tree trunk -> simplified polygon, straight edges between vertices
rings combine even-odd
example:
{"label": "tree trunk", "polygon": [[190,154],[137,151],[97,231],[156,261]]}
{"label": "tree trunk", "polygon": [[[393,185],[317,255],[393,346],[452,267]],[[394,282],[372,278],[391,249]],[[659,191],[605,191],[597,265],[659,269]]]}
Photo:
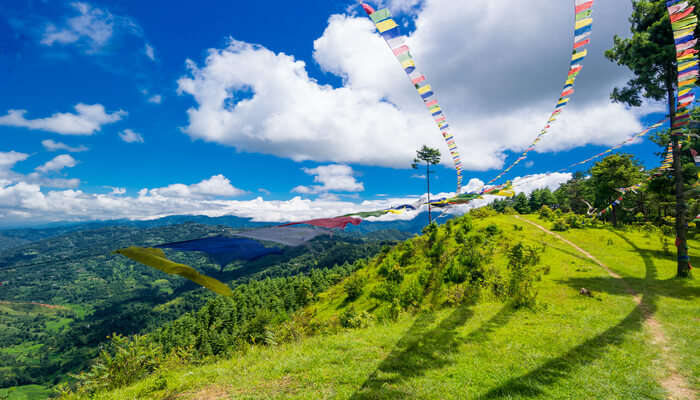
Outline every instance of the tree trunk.
{"label": "tree trunk", "polygon": [[430,172],[429,168],[430,164],[429,162],[426,162],[426,173],[427,187],[428,205],[428,209],[429,225],[432,221],[431,216],[430,193],[430,183],[429,176]]}
{"label": "tree trunk", "polygon": [[616,213],[617,209],[615,204],[613,202],[611,213],[612,222],[614,227],[617,227],[617,217]]}
{"label": "tree trunk", "polygon": [[[683,188],[684,184],[682,163],[681,158],[681,150],[679,146],[679,136],[673,135],[673,129],[671,129],[673,152],[673,170],[675,187],[676,207],[675,227],[676,233],[677,257],[677,277],[682,278],[690,277],[690,266],[688,254],[687,239],[687,234],[686,207]],[[667,89],[670,119],[672,127],[675,122],[676,103],[675,102],[675,90],[673,85],[671,79],[667,79]]]}

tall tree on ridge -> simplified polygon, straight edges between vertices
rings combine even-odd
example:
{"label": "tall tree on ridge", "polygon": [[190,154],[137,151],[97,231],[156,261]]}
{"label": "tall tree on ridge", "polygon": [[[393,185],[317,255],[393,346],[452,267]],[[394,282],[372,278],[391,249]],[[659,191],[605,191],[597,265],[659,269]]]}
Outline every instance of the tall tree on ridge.
{"label": "tall tree on ridge", "polygon": [[[633,11],[630,19],[632,38],[621,38],[615,35],[613,48],[606,51],[605,56],[610,60],[627,67],[634,73],[635,77],[628,81],[624,88],[615,88],[611,94],[611,100],[637,107],[642,105],[642,97],[658,101],[667,101],[671,125],[675,124],[677,75],[676,58],[676,51],[671,23],[666,8],[666,0],[632,0]],[[683,169],[678,136],[673,136],[673,162],[676,204],[676,219],[675,223],[678,254],[677,277],[686,277],[690,276],[690,269],[686,239],[687,235],[687,212],[684,194]],[[693,5],[700,6],[700,0],[687,0]]]}
{"label": "tall tree on ridge", "polygon": [[428,209],[429,225],[432,221],[431,217],[430,194],[430,165],[436,165],[440,163],[441,155],[439,149],[431,148],[423,144],[423,147],[416,152],[417,155],[412,164],[412,169],[418,169],[421,162],[425,162],[426,166],[427,193],[428,197]]}

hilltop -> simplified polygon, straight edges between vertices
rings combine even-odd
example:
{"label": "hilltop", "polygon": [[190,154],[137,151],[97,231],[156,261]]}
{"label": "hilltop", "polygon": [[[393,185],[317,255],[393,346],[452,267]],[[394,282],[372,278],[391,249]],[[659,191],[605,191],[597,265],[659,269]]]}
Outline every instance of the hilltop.
{"label": "hilltop", "polygon": [[[218,298],[196,313],[159,330],[159,334],[119,343],[120,350],[135,357],[151,346],[171,351],[171,356],[118,367],[102,357],[100,369],[83,376],[83,391],[64,398],[81,398],[92,391],[95,398],[411,398],[684,398],[700,390],[700,337],[697,329],[700,312],[700,279],[674,280],[675,263],[668,237],[652,226],[617,229],[597,224],[556,233],[549,231],[555,223],[535,216],[492,215],[476,211],[477,217],[460,217],[440,227],[427,227],[425,234],[385,249],[367,261],[355,261],[346,279],[334,278],[322,285],[311,284],[310,291],[289,289],[295,300],[283,315],[263,299],[259,306],[273,315],[240,329],[230,325],[226,310],[236,310],[236,302]],[[692,264],[700,264],[698,239],[690,240]],[[236,337],[218,350],[213,348],[226,336],[209,336],[219,331]],[[236,293],[240,302],[253,289]]]}

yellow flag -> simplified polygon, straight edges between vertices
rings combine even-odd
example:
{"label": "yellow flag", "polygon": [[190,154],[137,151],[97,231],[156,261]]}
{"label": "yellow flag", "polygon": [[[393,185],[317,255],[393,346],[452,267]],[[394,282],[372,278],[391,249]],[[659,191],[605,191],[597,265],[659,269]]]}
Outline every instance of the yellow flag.
{"label": "yellow flag", "polygon": [[116,250],[114,253],[123,255],[133,260],[166,273],[179,275],[213,291],[224,296],[232,296],[232,292],[229,286],[211,277],[201,274],[191,267],[183,264],[176,263],[168,259],[161,249],[153,248],[145,248],[133,247]]}
{"label": "yellow flag", "polygon": [[376,26],[380,33],[382,33],[386,31],[394,28],[398,26],[394,20],[392,19],[388,19],[383,21],[376,24]]}

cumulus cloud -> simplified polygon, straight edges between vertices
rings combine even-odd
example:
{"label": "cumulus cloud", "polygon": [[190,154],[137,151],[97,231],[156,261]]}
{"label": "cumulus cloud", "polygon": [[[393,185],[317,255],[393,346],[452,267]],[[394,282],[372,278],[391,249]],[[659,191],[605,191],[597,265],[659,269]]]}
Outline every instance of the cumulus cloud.
{"label": "cumulus cloud", "polygon": [[[82,221],[100,219],[116,219],[123,218],[141,220],[158,218],[170,215],[207,215],[212,217],[230,215],[248,218],[258,222],[282,222],[336,216],[361,211],[384,209],[403,204],[415,204],[418,208],[418,212],[427,210],[421,203],[428,195],[397,197],[380,196],[375,200],[351,201],[343,200],[331,193],[326,193],[314,199],[295,197],[291,199],[266,201],[261,196],[251,200],[236,200],[220,198],[224,196],[233,196],[243,193],[231,185],[230,181],[220,174],[193,185],[175,184],[159,188],[140,190],[136,196],[127,196],[123,188],[115,188],[108,194],[94,194],[76,190],[60,190],[42,191],[42,185],[24,181],[11,183],[0,181],[0,224],[9,225],[56,221]],[[541,187],[553,187],[557,181],[565,181],[567,176],[554,176],[522,187],[526,193]],[[494,195],[467,205],[453,208],[450,213],[461,214],[473,208],[485,205],[494,200]],[[398,215],[393,214],[371,219],[383,221],[414,218],[416,213],[406,213]],[[484,183],[472,178],[467,187],[479,187]],[[432,198],[452,196],[453,192],[431,194]],[[534,179],[530,176],[522,179]]]}
{"label": "cumulus cloud", "polygon": [[351,166],[334,164],[334,165],[321,166],[314,168],[303,168],[304,173],[315,176],[313,181],[321,185],[305,186],[297,186],[291,191],[303,194],[315,194],[324,193],[328,196],[327,192],[359,192],[364,190],[364,184],[357,181],[353,175],[354,173]]}
{"label": "cumulus cloud", "polygon": [[65,168],[69,168],[73,167],[77,165],[77,161],[70,155],[65,154],[57,156],[51,160],[44,164],[36,168],[36,171],[44,173],[55,171],[59,171]]}
{"label": "cumulus cloud", "polygon": [[[244,151],[259,152],[300,160],[308,160],[366,164],[404,168],[422,143],[446,151],[442,138],[420,100],[371,22],[364,16],[333,15],[321,37],[314,42],[314,59],[324,71],[343,77],[343,87],[322,86],[309,76],[305,64],[288,54],[276,53],[257,45],[232,40],[225,49],[211,49],[201,66],[188,60],[189,73],[178,81],[179,92],[193,97],[197,105],[188,111],[189,123],[184,130],[191,137],[234,146]],[[407,38],[418,65],[436,91],[457,140],[465,169],[480,170],[502,167],[507,151],[519,152],[526,148],[545,123],[561,90],[569,62],[573,17],[571,4],[541,0],[530,2],[491,2],[482,7],[447,0],[387,1],[394,10],[415,13],[415,30]],[[605,60],[602,54],[613,34],[625,34],[630,4],[603,3],[596,5],[593,41],[572,102],[541,143],[540,151],[558,151],[588,144],[614,144],[641,129],[637,113],[609,101],[610,89],[628,79],[628,71]],[[507,29],[502,29],[502,21],[509,21]]]}
{"label": "cumulus cloud", "polygon": [[146,188],[141,193],[159,197],[178,197],[182,198],[203,197],[220,197],[224,196],[229,197],[233,197],[241,195],[245,193],[243,190],[236,188],[231,184],[230,180],[223,175],[219,174],[211,177],[211,178],[192,185],[176,184],[170,185],[166,187],[147,190]]}
{"label": "cumulus cloud", "polygon": [[119,133],[119,136],[124,142],[129,143],[144,143],[144,140],[142,136],[138,133],[137,133],[130,129],[126,129]]}
{"label": "cumulus cloud", "polygon": [[80,179],[50,178],[43,175],[47,172],[59,170],[65,167],[71,167],[75,165],[75,160],[70,159],[60,156],[37,168],[37,172],[33,172],[27,175],[21,174],[14,171],[12,169],[16,163],[23,161],[30,157],[28,154],[21,153],[14,151],[8,152],[0,152],[0,187],[3,187],[19,183],[27,185],[38,185],[53,188],[76,188],[80,183]]}
{"label": "cumulus cloud", "polygon": [[73,147],[63,143],[54,141],[50,139],[41,141],[42,146],[48,151],[58,151],[62,150],[70,152],[82,152],[90,150],[86,146],[82,145],[75,147]]}
{"label": "cumulus cloud", "polygon": [[49,117],[44,118],[30,119],[25,118],[26,110],[9,110],[7,115],[0,117],[0,126],[7,126],[22,127],[34,130],[41,130],[60,134],[71,135],[90,135],[100,130],[103,125],[117,122],[127,115],[126,111],[121,110],[111,113],[107,113],[104,106],[100,104],[89,105],[80,103],[75,106],[76,113],[56,113]]}

